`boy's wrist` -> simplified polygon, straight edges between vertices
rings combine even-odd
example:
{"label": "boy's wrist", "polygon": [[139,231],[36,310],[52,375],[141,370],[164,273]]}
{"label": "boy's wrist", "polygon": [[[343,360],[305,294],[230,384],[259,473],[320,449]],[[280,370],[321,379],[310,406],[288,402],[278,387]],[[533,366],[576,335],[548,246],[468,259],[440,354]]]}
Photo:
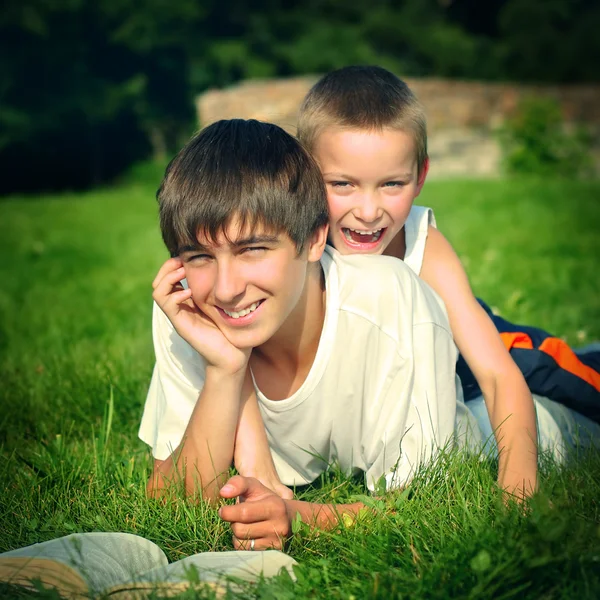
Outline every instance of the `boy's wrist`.
{"label": "boy's wrist", "polygon": [[290,526],[299,514],[302,521],[312,527],[327,530],[339,523],[341,519],[346,520],[345,515],[350,515],[353,520],[360,511],[365,508],[365,504],[358,502],[347,504],[329,504],[313,503],[292,499],[284,499],[284,501]]}
{"label": "boy's wrist", "polygon": [[241,408],[246,369],[230,370],[219,367],[207,366],[205,372],[205,378],[203,388],[203,395],[210,394],[211,398],[219,399],[219,402],[225,401],[227,398],[236,399],[239,406]]}
{"label": "boy's wrist", "polygon": [[242,366],[225,366],[207,365],[205,371],[205,385],[209,380],[216,384],[220,383],[235,382],[243,383],[248,366],[247,362]]}

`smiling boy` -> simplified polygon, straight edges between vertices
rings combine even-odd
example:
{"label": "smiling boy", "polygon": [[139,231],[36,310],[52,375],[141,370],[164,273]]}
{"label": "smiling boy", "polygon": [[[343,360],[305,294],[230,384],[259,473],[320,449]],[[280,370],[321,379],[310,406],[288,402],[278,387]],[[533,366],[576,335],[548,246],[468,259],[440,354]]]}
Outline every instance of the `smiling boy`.
{"label": "smiling boy", "polygon": [[[533,493],[537,485],[537,443],[539,433],[540,448],[561,461],[569,446],[599,436],[600,428],[585,416],[556,403],[561,402],[578,410],[580,406],[597,419],[600,378],[594,368],[591,355],[577,355],[562,341],[534,328],[513,325],[496,317],[473,295],[467,275],[453,247],[438,229],[431,209],[413,204],[423,188],[429,168],[426,120],[423,108],[406,83],[384,68],[373,66],[349,66],[327,73],[312,87],[302,103],[298,121],[298,137],[319,164],[326,184],[330,217],[330,241],[341,254],[386,255],[403,261],[440,295],[446,306],[453,335],[461,355],[459,368],[469,408],[476,414],[485,437],[495,437],[499,461],[498,483],[503,489],[520,497]],[[534,405],[531,391],[537,392]]]}
{"label": "smiling boy", "polygon": [[[254,443],[238,444],[240,423],[263,419],[265,428],[255,428],[257,447],[268,441],[279,480],[289,486],[313,482],[332,462],[348,473],[363,471],[370,490],[381,480],[388,489],[406,485],[419,467],[452,439],[457,411],[462,419],[467,414],[455,398],[455,349],[442,301],[401,262],[387,257],[343,257],[327,245],[327,197],[319,169],[295,139],[276,126],[254,121],[231,120],[214,123],[190,141],[170,164],[158,194],[162,237],[173,258],[165,262],[155,280],[153,329],[156,363],[140,429],[140,437],[152,447],[155,461],[149,489],[154,494],[183,476],[187,492],[201,491],[205,498],[238,496],[246,502],[220,508],[221,517],[232,523],[235,548],[281,547],[298,512],[305,521],[328,527],[343,512],[355,513],[362,505],[320,505],[282,498],[245,474],[245,460],[252,460]],[[241,473],[223,485],[232,461]]]}

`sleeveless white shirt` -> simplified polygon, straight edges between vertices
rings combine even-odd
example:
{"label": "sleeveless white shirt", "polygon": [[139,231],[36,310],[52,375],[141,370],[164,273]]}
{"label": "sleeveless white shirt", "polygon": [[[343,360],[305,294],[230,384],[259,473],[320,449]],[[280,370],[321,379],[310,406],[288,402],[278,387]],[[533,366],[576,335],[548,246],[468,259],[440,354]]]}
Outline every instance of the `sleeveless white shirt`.
{"label": "sleeveless white shirt", "polygon": [[405,226],[405,238],[406,250],[404,260],[405,264],[410,267],[412,271],[419,275],[422,267],[429,226],[437,227],[435,217],[431,208],[413,205],[406,221]]}

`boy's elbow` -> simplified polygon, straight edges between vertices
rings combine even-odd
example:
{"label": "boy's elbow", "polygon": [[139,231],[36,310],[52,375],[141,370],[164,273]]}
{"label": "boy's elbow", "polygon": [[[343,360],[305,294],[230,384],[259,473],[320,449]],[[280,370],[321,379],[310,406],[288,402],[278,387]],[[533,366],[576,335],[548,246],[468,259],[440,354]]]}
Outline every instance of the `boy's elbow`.
{"label": "boy's elbow", "polygon": [[530,395],[529,389],[525,380],[523,374],[514,362],[511,360],[496,366],[477,379],[482,393],[486,399],[495,399],[498,397],[518,397],[524,394]]}
{"label": "boy's elbow", "polygon": [[154,474],[153,473],[147,482],[146,487],[146,495],[150,498],[155,500],[158,496],[157,491],[156,480],[154,476]]}
{"label": "boy's elbow", "polygon": [[150,477],[149,478],[146,485],[146,493],[149,498],[159,498],[164,490],[167,486],[167,482],[166,471],[168,471],[168,463],[170,459],[163,461],[155,459]]}
{"label": "boy's elbow", "polygon": [[154,499],[161,499],[165,497],[174,484],[183,497],[190,497],[195,498],[213,505],[217,505],[220,500],[219,490],[221,486],[225,481],[227,477],[225,473],[221,478],[216,478],[205,487],[202,486],[200,481],[196,477],[191,481],[185,477],[185,471],[179,471],[172,457],[162,461],[155,459],[152,472],[146,484],[146,492],[148,497]]}

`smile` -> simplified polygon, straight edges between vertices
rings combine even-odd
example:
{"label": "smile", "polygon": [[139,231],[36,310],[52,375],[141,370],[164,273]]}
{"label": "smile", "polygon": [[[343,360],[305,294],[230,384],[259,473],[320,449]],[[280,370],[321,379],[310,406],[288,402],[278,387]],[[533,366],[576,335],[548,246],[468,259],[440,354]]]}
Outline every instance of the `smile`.
{"label": "smile", "polygon": [[247,315],[255,311],[262,302],[263,301],[257,301],[246,308],[239,311],[229,311],[225,309],[222,309],[225,314],[234,319],[238,319]]}
{"label": "smile", "polygon": [[351,228],[342,227],[342,232],[346,240],[352,244],[365,244],[376,243],[381,237],[386,228],[382,228],[370,230],[359,230]]}

